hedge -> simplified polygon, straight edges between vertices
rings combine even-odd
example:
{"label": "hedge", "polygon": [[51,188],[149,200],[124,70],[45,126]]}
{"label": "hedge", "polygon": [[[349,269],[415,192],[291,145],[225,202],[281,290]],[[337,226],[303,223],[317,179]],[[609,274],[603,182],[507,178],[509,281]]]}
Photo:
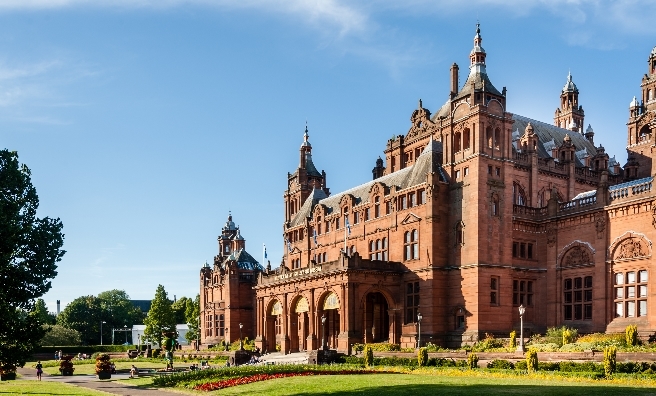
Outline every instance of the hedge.
{"label": "hedge", "polygon": [[64,354],[73,355],[80,353],[85,353],[90,355],[97,352],[126,352],[131,349],[137,349],[137,346],[133,345],[95,345],[91,346],[44,346],[35,348],[34,353],[51,353],[54,358],[54,353],[61,350]]}

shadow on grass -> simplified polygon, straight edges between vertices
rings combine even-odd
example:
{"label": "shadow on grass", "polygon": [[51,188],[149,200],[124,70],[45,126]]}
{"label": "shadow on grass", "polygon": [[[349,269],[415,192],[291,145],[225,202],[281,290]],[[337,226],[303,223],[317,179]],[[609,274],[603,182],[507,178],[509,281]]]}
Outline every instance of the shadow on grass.
{"label": "shadow on grass", "polygon": [[[604,395],[656,395],[656,389],[650,388],[644,388],[613,386],[599,386],[586,384],[565,386],[543,385],[461,385],[435,384],[415,384],[413,385],[394,385],[382,387],[372,387],[356,389],[350,389],[346,391],[329,391],[322,393],[319,389],[312,392],[306,392],[300,391],[288,394],[298,396],[322,394],[339,396],[344,395],[376,396],[391,395],[409,395],[413,396],[432,395],[476,395],[480,396],[493,395],[574,395],[579,396],[587,394],[591,396]],[[227,387],[225,394],[230,394]]]}

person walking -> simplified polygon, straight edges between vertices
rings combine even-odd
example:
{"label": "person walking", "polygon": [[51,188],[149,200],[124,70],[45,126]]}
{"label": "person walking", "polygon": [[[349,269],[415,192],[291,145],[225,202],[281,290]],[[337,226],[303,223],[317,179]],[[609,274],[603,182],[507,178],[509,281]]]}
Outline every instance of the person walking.
{"label": "person walking", "polygon": [[42,369],[43,367],[40,361],[38,361],[36,365],[36,372],[38,381],[41,381],[42,377],[43,370]]}

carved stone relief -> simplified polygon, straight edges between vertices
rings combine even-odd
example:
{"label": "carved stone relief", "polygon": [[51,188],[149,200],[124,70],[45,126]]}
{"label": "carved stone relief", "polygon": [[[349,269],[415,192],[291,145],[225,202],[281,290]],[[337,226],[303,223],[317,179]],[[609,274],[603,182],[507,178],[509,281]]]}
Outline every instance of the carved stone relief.
{"label": "carved stone relief", "polygon": [[561,264],[562,267],[568,267],[589,264],[593,262],[592,257],[588,249],[584,247],[580,246],[575,246],[568,251],[564,257]]}
{"label": "carved stone relief", "polygon": [[547,245],[551,247],[555,245],[556,241],[557,232],[557,228],[556,224],[552,223],[551,223],[547,225],[546,234],[547,232]]}
{"label": "carved stone relief", "polygon": [[597,239],[603,239],[604,235],[604,231],[606,227],[606,221],[605,216],[606,215],[602,214],[601,215],[597,215],[595,219],[595,228],[597,236]]}
{"label": "carved stone relief", "polygon": [[644,257],[648,255],[648,250],[641,238],[630,237],[632,238],[628,238],[622,242],[616,251],[615,260],[628,259],[635,258]]}

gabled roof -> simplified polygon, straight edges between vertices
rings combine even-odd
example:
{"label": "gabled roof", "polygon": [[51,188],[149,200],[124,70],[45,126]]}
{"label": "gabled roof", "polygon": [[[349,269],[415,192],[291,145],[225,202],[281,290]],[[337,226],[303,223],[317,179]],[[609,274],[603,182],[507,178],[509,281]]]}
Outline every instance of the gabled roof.
{"label": "gabled roof", "polygon": [[264,271],[264,268],[260,265],[258,261],[253,258],[250,254],[245,251],[245,249],[239,249],[241,250],[234,251],[226,258],[222,264],[222,266],[224,269],[229,261],[236,261],[239,269]]}
{"label": "gabled roof", "polygon": [[526,117],[515,114],[513,116],[514,123],[513,138],[517,132],[520,138],[523,134],[529,121],[533,128],[534,132],[538,137],[538,156],[541,158],[551,158],[551,149],[555,146],[561,146],[566,135],[569,135],[577,151],[577,166],[583,166],[579,159],[583,157],[585,153],[591,156],[596,155],[596,149],[595,145],[581,134],[577,132],[572,131]]}
{"label": "gabled roof", "polygon": [[355,198],[356,204],[368,202],[370,190],[374,184],[380,182],[390,188],[404,189],[410,187],[426,182],[426,177],[429,172],[439,172],[441,180],[447,180],[447,176],[440,164],[442,148],[442,143],[431,139],[429,143],[413,165],[392,173],[367,182],[337,194],[327,197],[322,190],[315,189],[306,200],[299,211],[292,220],[291,227],[293,227],[303,224],[306,218],[311,217],[313,209],[317,205],[325,205],[328,214],[339,210],[339,203],[345,195],[351,195]]}
{"label": "gabled roof", "polygon": [[470,73],[467,79],[462,88],[453,100],[457,100],[461,98],[469,95],[473,93],[472,86],[472,81],[474,84],[474,90],[482,90],[485,86],[485,91],[498,96],[502,96],[501,92],[496,89],[490,80],[486,72],[475,72]]}

